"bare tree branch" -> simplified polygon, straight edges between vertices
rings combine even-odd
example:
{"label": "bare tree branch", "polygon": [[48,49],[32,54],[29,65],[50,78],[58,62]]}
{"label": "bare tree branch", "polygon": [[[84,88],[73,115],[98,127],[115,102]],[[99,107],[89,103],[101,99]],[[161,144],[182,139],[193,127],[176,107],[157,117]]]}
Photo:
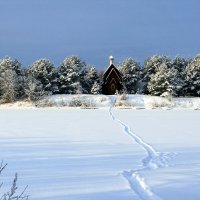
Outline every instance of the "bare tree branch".
{"label": "bare tree branch", "polygon": [[[15,172],[15,177],[14,177],[12,185],[10,191],[3,194],[0,198],[0,200],[28,200],[28,198],[29,196],[25,194],[25,192],[28,186],[26,186],[22,192],[20,193],[22,194],[16,195],[16,193],[18,188],[17,185],[18,174],[16,173]],[[0,174],[1,174],[3,170],[4,170],[7,165],[7,163],[5,164],[4,165],[3,160],[0,165]],[[0,189],[2,187],[3,183],[1,183],[0,185]]]}

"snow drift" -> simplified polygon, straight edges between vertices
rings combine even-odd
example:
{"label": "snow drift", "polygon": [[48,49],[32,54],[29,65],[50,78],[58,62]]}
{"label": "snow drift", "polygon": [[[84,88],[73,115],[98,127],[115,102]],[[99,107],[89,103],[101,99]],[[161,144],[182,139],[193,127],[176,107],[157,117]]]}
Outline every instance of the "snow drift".
{"label": "snow drift", "polygon": [[48,107],[52,107],[63,108],[68,107],[91,108],[104,108],[112,106],[113,99],[116,102],[114,106],[115,107],[123,109],[157,109],[161,108],[166,109],[181,109],[185,108],[192,109],[200,109],[200,98],[170,98],[153,96],[143,95],[114,95],[110,96],[104,95],[86,95],[80,94],[82,95],[58,95],[48,96],[36,102],[19,101],[14,103],[4,104],[0,104],[0,108],[25,108]]}

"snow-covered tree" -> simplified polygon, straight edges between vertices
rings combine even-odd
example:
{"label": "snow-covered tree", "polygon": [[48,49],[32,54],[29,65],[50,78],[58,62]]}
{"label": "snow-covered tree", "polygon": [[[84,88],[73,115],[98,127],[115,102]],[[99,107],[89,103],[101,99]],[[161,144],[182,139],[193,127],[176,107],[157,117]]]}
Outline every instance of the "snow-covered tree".
{"label": "snow-covered tree", "polygon": [[165,63],[164,63],[160,65],[155,74],[151,76],[150,80],[148,83],[147,87],[150,94],[159,96],[167,92],[173,95],[175,82],[177,74],[177,70],[173,69],[169,69]]}
{"label": "snow-covered tree", "polygon": [[155,74],[163,63],[164,64],[169,68],[171,67],[171,59],[166,56],[163,56],[155,55],[147,59],[144,63],[143,73],[142,78],[143,76],[142,80],[143,84],[143,93],[148,94],[151,92],[149,91],[147,85],[148,87],[148,82],[150,81],[151,77],[151,76],[155,75]]}
{"label": "snow-covered tree", "polygon": [[96,67],[88,67],[88,68],[87,72],[83,78],[82,84],[84,89],[86,92],[87,93],[91,93],[91,90],[94,84],[94,83],[98,81],[98,74],[95,68]]}
{"label": "snow-covered tree", "polygon": [[55,68],[54,67],[54,66],[49,60],[45,59],[40,59],[36,61],[35,61],[29,69],[28,71],[28,75],[31,76],[37,80],[40,81],[43,86],[43,89],[47,92],[51,94],[52,93],[58,93],[57,78],[57,73]]}
{"label": "snow-covered tree", "polygon": [[187,87],[187,92],[189,95],[196,96],[200,96],[200,55],[198,55],[191,61],[192,62],[188,64],[185,70],[186,81]]}
{"label": "snow-covered tree", "polygon": [[126,90],[127,90],[127,93],[132,94],[136,93],[138,88],[137,89],[137,85],[140,75],[140,65],[135,61],[131,58],[127,58],[120,64],[119,69],[120,73],[121,71],[122,77],[122,81]]}
{"label": "snow-covered tree", "polygon": [[72,84],[74,88],[75,94],[83,94],[84,92],[83,88],[80,82],[75,82],[77,83]]}
{"label": "snow-covered tree", "polygon": [[0,60],[0,75],[6,71],[7,70],[11,70],[15,71],[17,75],[21,75],[22,71],[21,68],[21,64],[17,59],[13,59],[10,57],[6,56],[6,57]]}
{"label": "snow-covered tree", "polygon": [[183,72],[190,61],[187,59],[183,58],[179,56],[176,56],[172,61],[172,67],[178,70],[178,72]]}
{"label": "snow-covered tree", "polygon": [[83,79],[86,73],[87,73],[86,68],[86,64],[83,62],[82,62],[80,58],[76,56],[72,56],[65,59],[59,68],[58,75],[59,73],[59,87],[60,93],[67,94],[75,94],[78,92],[83,92],[83,88],[84,89],[82,86]]}
{"label": "snow-covered tree", "polygon": [[189,60],[178,56],[174,58],[172,62],[172,71],[174,68],[177,72],[174,88],[174,93],[178,96],[184,96],[186,91],[185,90],[186,85],[185,74],[185,69],[189,62]]}
{"label": "snow-covered tree", "polygon": [[43,86],[40,81],[35,79],[34,77],[30,76],[28,76],[26,80],[25,89],[26,98],[30,101],[36,101],[40,99],[41,97],[45,95],[45,90],[44,92]]}
{"label": "snow-covered tree", "polygon": [[5,70],[2,74],[1,72],[0,83],[1,102],[6,103],[12,102],[16,101],[18,97],[19,85],[19,80],[17,75],[15,71],[8,69],[10,70]]}
{"label": "snow-covered tree", "polygon": [[101,85],[96,81],[95,81],[91,89],[91,93],[94,94],[101,94],[101,89],[102,91]]}
{"label": "snow-covered tree", "polygon": [[[4,76],[8,75],[15,74],[14,77],[19,80],[16,80],[18,85],[16,87],[15,85],[16,94],[17,92],[16,98],[22,98],[24,95],[24,74],[19,61],[15,59],[13,59],[9,57],[6,57],[0,60],[0,74],[1,82],[4,82],[8,79]],[[0,93],[1,97],[3,95],[1,91],[3,90],[1,89],[0,88]],[[8,71],[10,72],[7,72]]]}

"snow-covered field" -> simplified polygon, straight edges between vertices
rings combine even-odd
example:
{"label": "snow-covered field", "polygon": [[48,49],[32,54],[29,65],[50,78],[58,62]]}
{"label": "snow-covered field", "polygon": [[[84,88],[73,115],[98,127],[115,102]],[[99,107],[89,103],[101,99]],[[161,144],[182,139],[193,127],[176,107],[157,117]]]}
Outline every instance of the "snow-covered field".
{"label": "snow-covered field", "polygon": [[191,200],[200,200],[200,130],[200,111],[192,109],[155,110],[119,109],[116,108],[110,109],[106,107],[99,109],[89,109],[65,108],[61,109],[55,108],[19,109],[13,108],[9,109],[5,108],[0,108],[0,158],[9,164],[3,173],[1,179],[5,184],[1,189],[3,192],[11,183],[15,172],[17,171],[19,175],[19,190],[28,185],[27,192],[32,200],[108,200],[112,199],[119,200]]}

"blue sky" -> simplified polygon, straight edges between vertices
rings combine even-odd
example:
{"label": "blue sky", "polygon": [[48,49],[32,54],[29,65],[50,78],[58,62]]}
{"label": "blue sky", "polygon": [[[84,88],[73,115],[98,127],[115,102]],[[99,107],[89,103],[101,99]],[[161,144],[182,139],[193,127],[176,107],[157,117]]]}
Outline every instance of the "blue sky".
{"label": "blue sky", "polygon": [[200,52],[200,11],[200,0],[16,0],[0,0],[0,57],[7,55],[19,59],[24,66],[32,64],[36,59],[43,58],[47,58],[57,65],[59,65],[65,57],[74,54],[79,56],[88,63],[104,69],[108,64],[108,57],[112,53],[117,63],[130,56],[141,62],[147,57],[156,54],[165,54],[171,56],[181,55],[187,57],[193,56]]}

